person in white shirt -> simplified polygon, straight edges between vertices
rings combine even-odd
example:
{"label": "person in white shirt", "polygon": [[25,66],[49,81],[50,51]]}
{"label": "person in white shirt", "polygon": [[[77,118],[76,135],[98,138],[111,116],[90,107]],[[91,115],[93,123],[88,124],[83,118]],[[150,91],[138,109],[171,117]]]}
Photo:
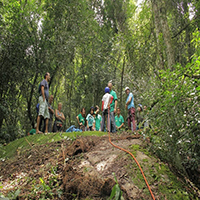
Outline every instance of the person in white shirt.
{"label": "person in white shirt", "polygon": [[[108,112],[110,115],[110,104],[111,104],[113,100],[113,96],[110,94],[110,90],[109,87],[106,87],[105,89],[105,93],[102,99],[102,120],[101,127],[101,131],[104,131],[105,119],[108,118]],[[108,131],[110,131],[109,129]],[[108,123],[108,120],[107,121]],[[110,130],[110,127],[109,128]]]}

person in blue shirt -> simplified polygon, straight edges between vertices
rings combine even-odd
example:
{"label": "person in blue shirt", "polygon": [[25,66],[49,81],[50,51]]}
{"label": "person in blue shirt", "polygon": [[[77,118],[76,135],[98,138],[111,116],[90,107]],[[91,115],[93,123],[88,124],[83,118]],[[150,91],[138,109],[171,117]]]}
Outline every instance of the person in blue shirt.
{"label": "person in blue shirt", "polygon": [[136,130],[135,117],[135,112],[134,99],[133,95],[130,91],[129,87],[126,87],[125,90],[125,92],[127,96],[125,108],[128,109],[128,126],[130,131],[131,129],[131,121],[132,123],[132,127],[133,125],[132,131],[135,131]]}

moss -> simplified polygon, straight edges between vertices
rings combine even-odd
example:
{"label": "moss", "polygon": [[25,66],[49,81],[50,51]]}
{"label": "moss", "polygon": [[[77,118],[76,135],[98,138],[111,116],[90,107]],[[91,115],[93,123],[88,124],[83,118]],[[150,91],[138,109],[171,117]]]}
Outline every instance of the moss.
{"label": "moss", "polygon": [[[152,156],[151,155],[151,159],[146,158],[139,162],[142,168],[146,178],[150,186],[156,184],[154,185],[158,185],[158,189],[157,191],[153,191],[154,195],[159,195],[159,198],[164,200],[165,199],[184,199],[182,200],[194,199],[193,195],[186,192],[184,184],[178,181],[176,176],[172,173],[168,167],[168,166],[161,162],[156,158]],[[138,167],[139,166],[136,166],[135,162],[131,163],[131,158],[129,162],[128,162],[126,167],[129,175],[132,179],[133,183],[148,197],[145,198],[150,198],[150,194],[143,177]],[[138,150],[149,156],[149,152],[148,152],[139,145],[132,145],[130,148],[132,153],[136,156]],[[131,165],[135,167],[133,171]]]}
{"label": "moss", "polygon": [[140,149],[140,145],[136,144],[131,146],[131,150],[135,151]]}
{"label": "moss", "polygon": [[30,145],[38,145],[47,144],[51,142],[54,142],[65,139],[76,139],[76,137],[81,136],[102,136],[108,134],[105,132],[93,131],[87,132],[79,132],[65,133],[67,132],[61,133],[51,133],[47,135],[41,134],[32,135],[21,138],[9,143],[7,146],[1,146],[0,149],[0,158],[11,158],[16,155],[20,153],[25,150],[30,148]]}
{"label": "moss", "polygon": [[170,187],[178,188],[182,187],[182,186],[181,182],[177,181],[177,178],[164,163],[156,163],[155,166],[157,173],[161,174],[162,175],[167,175],[168,179],[170,183]]}
{"label": "moss", "polygon": [[132,145],[130,148],[132,154],[135,156],[137,155],[137,151],[140,149],[140,145],[136,144],[137,145]]}
{"label": "moss", "polygon": [[133,183],[140,189],[144,188],[145,186],[145,182],[143,180],[143,175],[142,177],[141,173],[139,173],[135,174],[135,175],[132,180],[133,180]]}
{"label": "moss", "polygon": [[147,149],[145,149],[141,146],[137,144],[134,145],[133,144],[130,148],[132,154],[133,153],[134,156],[136,156],[136,152],[139,151],[143,152],[144,154],[150,157],[151,157],[151,155]]}

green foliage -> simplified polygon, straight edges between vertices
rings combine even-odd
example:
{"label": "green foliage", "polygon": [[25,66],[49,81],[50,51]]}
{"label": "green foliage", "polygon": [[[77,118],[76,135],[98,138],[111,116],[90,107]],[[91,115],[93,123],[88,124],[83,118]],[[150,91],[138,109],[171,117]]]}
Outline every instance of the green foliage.
{"label": "green foliage", "polygon": [[113,172],[114,178],[116,183],[113,188],[109,199],[110,200],[114,199],[115,200],[123,200],[124,199],[122,195],[122,192],[120,188],[116,177],[114,173]]}
{"label": "green foliage", "polygon": [[[47,69],[40,63],[45,62],[40,58],[43,58],[44,49],[42,50],[46,41],[42,40],[39,30],[39,22],[41,19],[41,4],[30,1],[27,2],[23,1],[11,1],[3,0],[3,6],[1,9],[2,17],[1,29],[3,30],[1,33],[1,49],[0,47],[1,66],[0,75],[2,76],[1,80],[0,97],[1,95],[0,104],[1,113],[0,120],[0,130],[1,134],[0,139],[9,142],[21,136],[25,133],[25,130],[29,130],[33,127],[36,116],[35,107],[36,103],[35,99],[37,87],[37,80],[39,73],[43,74]],[[4,137],[7,133],[11,137]],[[49,66],[47,70],[51,71]]]}
{"label": "green foliage", "polygon": [[157,104],[153,108],[150,115],[151,115],[152,125],[159,127],[159,131],[157,135],[152,137],[151,139],[153,143],[152,150],[163,160],[167,161],[177,168],[177,170],[197,183],[198,183],[198,179],[195,174],[196,174],[200,163],[199,145],[200,121],[199,123],[200,115],[199,105],[200,97],[199,88],[200,80],[198,77],[200,73],[200,67],[199,60],[200,52],[199,48],[200,36],[197,30],[194,35],[193,43],[196,48],[195,54],[193,55],[191,63],[189,63],[185,66],[178,64],[175,66],[173,71],[167,70],[160,71],[160,78],[162,82],[161,88],[155,91],[159,100]]}
{"label": "green foliage", "polygon": [[17,190],[13,191],[11,191],[8,193],[7,198],[1,198],[5,200],[8,199],[13,200],[17,199],[18,195],[19,197],[20,191],[18,188]]}
{"label": "green foliage", "polygon": [[56,172],[55,174],[54,170],[52,174],[50,174],[50,177],[48,181],[48,185],[44,180],[44,179],[40,177],[39,180],[40,180],[40,184],[37,185],[33,184],[32,190],[32,194],[29,195],[29,198],[46,199],[48,198],[53,199],[56,195],[60,199],[63,192],[59,187],[59,181],[56,179],[58,178]]}
{"label": "green foliage", "polygon": [[[80,112],[81,107],[86,107],[86,115],[91,106],[101,105],[101,100],[108,81],[113,80],[114,89],[118,97],[118,104],[121,108],[122,115],[126,118],[127,112],[124,107],[126,96],[123,90],[128,85],[135,96],[135,106],[139,103],[150,105],[156,103],[148,117],[151,121],[151,128],[158,127],[159,133],[151,138],[154,143],[153,149],[159,156],[175,165],[181,172],[193,178],[199,162],[198,144],[199,138],[199,80],[200,69],[199,31],[194,30],[200,26],[198,18],[200,5],[198,1],[162,1],[163,16],[167,19],[166,24],[169,28],[169,41],[165,40],[161,26],[156,26],[155,15],[152,11],[153,6],[160,1],[143,1],[140,7],[136,6],[135,1],[111,0],[104,1],[84,0],[63,1],[45,0],[20,1],[12,0],[2,0],[0,7],[0,87],[0,144],[8,143],[25,135],[35,126],[37,113],[35,107],[38,102],[38,85],[47,71],[51,73],[50,94],[54,95],[53,107],[57,108],[58,101],[63,103],[63,112],[66,118],[64,129],[73,124],[77,125],[76,117]],[[174,51],[176,65],[171,70],[167,70],[169,53],[165,48],[170,42]],[[4,155],[9,157],[17,151],[12,149],[8,146],[4,148],[10,148],[10,155]],[[190,19],[190,11],[191,7],[193,11],[193,19]]]}

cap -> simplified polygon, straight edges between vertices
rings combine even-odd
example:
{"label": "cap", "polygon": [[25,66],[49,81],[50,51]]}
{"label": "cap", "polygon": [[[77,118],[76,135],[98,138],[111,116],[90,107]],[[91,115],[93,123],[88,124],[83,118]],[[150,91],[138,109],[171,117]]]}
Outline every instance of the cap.
{"label": "cap", "polygon": [[105,87],[105,93],[109,93],[110,91],[109,87]]}
{"label": "cap", "polygon": [[128,88],[127,86],[125,89],[125,93],[127,89],[130,90],[129,86]]}

